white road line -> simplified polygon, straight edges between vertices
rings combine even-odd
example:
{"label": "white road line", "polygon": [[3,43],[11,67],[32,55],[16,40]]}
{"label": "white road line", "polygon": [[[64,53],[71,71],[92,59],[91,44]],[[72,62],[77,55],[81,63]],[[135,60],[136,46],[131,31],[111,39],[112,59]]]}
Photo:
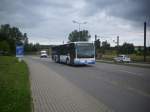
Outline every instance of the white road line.
{"label": "white road line", "polygon": [[122,84],[121,82],[115,81],[107,80],[103,78],[97,78],[103,80],[105,82],[113,85],[114,86],[122,87],[123,88],[138,94],[143,96],[148,97],[150,98],[150,93],[146,92],[143,91],[138,89],[134,88],[127,84]]}
{"label": "white road line", "polygon": [[130,74],[138,76],[142,76],[142,74],[137,73],[124,70],[116,70],[118,71]]}
{"label": "white road line", "polygon": [[150,93],[148,92],[147,92],[134,88],[127,84],[123,84],[120,82],[115,81],[111,81],[112,84],[116,86],[119,86],[133,92],[146,97],[150,98]]}
{"label": "white road line", "polygon": [[135,88],[131,87],[128,86],[127,89],[137,93],[143,96],[148,97],[150,98],[150,93],[139,90]]}

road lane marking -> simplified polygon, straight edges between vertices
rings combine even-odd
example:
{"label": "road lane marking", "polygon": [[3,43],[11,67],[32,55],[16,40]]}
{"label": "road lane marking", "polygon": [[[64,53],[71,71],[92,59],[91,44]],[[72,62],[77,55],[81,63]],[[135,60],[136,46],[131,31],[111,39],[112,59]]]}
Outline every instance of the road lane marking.
{"label": "road lane marking", "polygon": [[138,76],[141,76],[141,74],[137,73],[124,70],[116,70],[118,71],[130,74]]}
{"label": "road lane marking", "polygon": [[150,99],[150,94],[147,92],[142,91],[131,87],[127,87],[127,89],[128,89],[142,95],[146,97],[149,97]]}
{"label": "road lane marking", "polygon": [[123,88],[127,90],[138,94],[142,96],[144,96],[150,98],[150,93],[148,92],[143,91],[132,87],[129,85],[124,83],[124,84],[120,82],[116,81],[111,81],[111,80],[98,77],[96,78],[99,79],[100,79],[107,83],[108,83],[114,86],[121,87],[123,90]]}
{"label": "road lane marking", "polygon": [[[143,91],[139,89],[137,89],[128,84],[125,83],[124,85],[123,83],[113,80],[107,79],[97,76],[94,78],[102,80],[107,83],[111,84],[111,85],[123,88],[131,92],[133,92],[142,96],[144,96],[150,98],[150,93],[145,91]],[[122,72],[123,72],[134,75],[140,77],[141,77],[141,74],[138,74],[136,73],[123,70],[116,70]],[[93,78],[93,76],[90,76],[90,78]]]}
{"label": "road lane marking", "polygon": [[111,81],[111,82],[114,86],[118,86],[133,92],[146,97],[150,98],[150,93],[149,92],[145,92],[143,91],[132,87],[127,84],[124,84],[120,82],[116,81]]}

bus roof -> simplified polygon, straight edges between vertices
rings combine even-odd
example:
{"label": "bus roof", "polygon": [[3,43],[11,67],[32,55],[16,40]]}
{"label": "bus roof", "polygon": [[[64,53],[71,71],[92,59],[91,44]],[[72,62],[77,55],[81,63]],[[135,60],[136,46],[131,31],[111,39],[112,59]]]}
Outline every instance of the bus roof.
{"label": "bus roof", "polygon": [[92,43],[93,45],[94,42],[82,41],[78,41],[76,42],[71,42],[64,44],[57,45],[52,47],[52,48],[56,48],[60,46],[72,44],[73,43],[73,44],[80,43]]}
{"label": "bus roof", "polygon": [[48,52],[46,50],[42,50],[39,52]]}
{"label": "bus roof", "polygon": [[92,43],[94,42],[82,41],[79,41],[75,42],[68,42],[71,43]]}

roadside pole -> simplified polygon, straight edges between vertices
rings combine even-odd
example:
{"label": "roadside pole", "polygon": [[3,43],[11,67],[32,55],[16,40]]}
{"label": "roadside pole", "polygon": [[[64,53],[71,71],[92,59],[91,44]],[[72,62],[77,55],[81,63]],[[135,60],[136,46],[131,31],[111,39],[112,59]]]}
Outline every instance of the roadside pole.
{"label": "roadside pole", "polygon": [[117,57],[119,54],[119,36],[117,36]]}
{"label": "roadside pole", "polygon": [[97,58],[97,52],[96,45],[97,35],[95,35],[95,39],[94,43],[95,49],[95,58]]}
{"label": "roadside pole", "polygon": [[146,22],[144,22],[144,62],[146,62]]}

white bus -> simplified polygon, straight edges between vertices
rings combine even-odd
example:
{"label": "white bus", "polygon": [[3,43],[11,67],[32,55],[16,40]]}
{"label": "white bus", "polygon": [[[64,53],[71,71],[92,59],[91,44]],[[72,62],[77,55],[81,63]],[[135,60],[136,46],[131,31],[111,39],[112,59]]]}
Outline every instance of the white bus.
{"label": "white bus", "polygon": [[94,43],[90,42],[72,42],[67,44],[61,45],[60,45],[52,47],[52,60],[54,60],[56,62],[60,63],[64,63],[74,65],[82,65],[91,64],[95,64],[95,48]]}

